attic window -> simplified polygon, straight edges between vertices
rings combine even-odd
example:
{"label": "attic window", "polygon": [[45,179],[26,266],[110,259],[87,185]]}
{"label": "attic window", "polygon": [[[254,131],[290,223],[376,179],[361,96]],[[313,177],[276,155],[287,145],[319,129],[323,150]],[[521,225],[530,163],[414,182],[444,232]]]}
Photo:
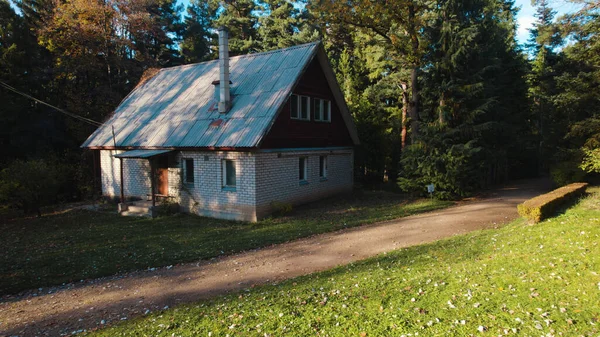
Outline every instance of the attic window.
{"label": "attic window", "polygon": [[292,119],[305,120],[310,121],[310,97],[306,96],[297,95],[293,94],[290,100],[290,105],[291,117]]}
{"label": "attic window", "polygon": [[313,100],[313,104],[314,120],[317,121],[330,122],[331,120],[331,101],[323,99],[315,98]]}

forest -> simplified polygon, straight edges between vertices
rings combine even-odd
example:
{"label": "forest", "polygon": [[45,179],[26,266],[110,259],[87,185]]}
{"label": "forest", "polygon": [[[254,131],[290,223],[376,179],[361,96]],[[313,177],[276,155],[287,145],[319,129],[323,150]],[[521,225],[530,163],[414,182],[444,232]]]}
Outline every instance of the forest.
{"label": "forest", "polygon": [[355,158],[355,180],[366,185],[391,184],[410,194],[424,194],[427,184],[435,184],[438,199],[462,198],[482,189],[514,179],[550,175],[557,185],[594,178],[600,167],[600,3],[595,0],[569,0],[578,10],[559,17],[548,0],[534,0],[535,20],[527,43],[521,46],[516,39],[518,9],[513,0],[350,0],[346,1],[324,0],[192,0],[184,4],[175,0],[0,0],[0,201],[29,211],[45,204],[90,198],[95,192],[92,154],[79,146],[148,72],[157,69],[218,58],[216,27],[225,26],[229,28],[231,55],[268,51],[321,39],[357,126],[361,143]]}

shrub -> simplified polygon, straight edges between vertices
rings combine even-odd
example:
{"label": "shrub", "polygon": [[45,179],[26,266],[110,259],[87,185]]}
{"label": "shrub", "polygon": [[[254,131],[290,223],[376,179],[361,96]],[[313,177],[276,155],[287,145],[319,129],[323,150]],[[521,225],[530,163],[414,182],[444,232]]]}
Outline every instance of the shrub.
{"label": "shrub", "polygon": [[155,206],[154,210],[154,214],[159,217],[162,216],[167,216],[179,213],[179,204],[174,201],[168,199],[163,201],[159,204]]}
{"label": "shrub", "polygon": [[58,201],[67,175],[63,169],[56,165],[52,165],[43,160],[32,160],[28,161],[16,160],[6,168],[0,172],[0,201],[18,209],[22,209],[25,213],[34,212],[41,216],[41,207]]}
{"label": "shrub", "polygon": [[590,149],[584,148],[583,150],[585,155],[580,168],[588,172],[593,172],[600,173],[600,148]]}
{"label": "shrub", "polygon": [[518,206],[518,211],[520,215],[528,219],[530,222],[537,223],[550,216],[554,213],[559,206],[583,194],[588,184],[586,183],[572,183],[574,184],[567,185],[550,192],[528,200]]}
{"label": "shrub", "polygon": [[293,209],[293,207],[291,203],[282,202],[276,201],[272,201],[270,204],[272,210],[274,215],[278,215],[279,216],[284,215],[290,213]]}
{"label": "shrub", "polygon": [[550,173],[552,180],[559,186],[563,186],[572,183],[576,182],[581,181],[585,178],[586,172],[581,169],[579,161],[572,161],[571,160],[567,161],[561,162],[555,165],[551,168]]}
{"label": "shrub", "polygon": [[405,148],[402,154],[401,165],[401,171],[397,181],[398,185],[403,191],[424,196],[427,192],[426,185],[434,183],[435,189],[434,197],[441,199],[450,199],[467,196],[481,185],[483,171],[481,148],[475,146],[472,141],[465,144],[455,144],[451,145],[443,144],[414,144]]}

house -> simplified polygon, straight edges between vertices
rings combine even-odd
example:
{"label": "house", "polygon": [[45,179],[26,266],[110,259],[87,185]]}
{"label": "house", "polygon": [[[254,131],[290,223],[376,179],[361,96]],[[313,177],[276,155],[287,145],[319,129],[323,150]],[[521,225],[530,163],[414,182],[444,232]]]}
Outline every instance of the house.
{"label": "house", "polygon": [[162,69],[131,92],[119,105],[112,116],[86,140],[82,146],[99,152],[103,195],[115,197],[146,199],[168,198],[179,204],[182,211],[218,218],[253,221],[269,215],[275,202],[298,204],[349,191],[353,188],[353,147],[359,143],[355,126],[322,45],[318,42],[267,52],[229,58],[227,30],[222,28],[219,32],[219,60]]}

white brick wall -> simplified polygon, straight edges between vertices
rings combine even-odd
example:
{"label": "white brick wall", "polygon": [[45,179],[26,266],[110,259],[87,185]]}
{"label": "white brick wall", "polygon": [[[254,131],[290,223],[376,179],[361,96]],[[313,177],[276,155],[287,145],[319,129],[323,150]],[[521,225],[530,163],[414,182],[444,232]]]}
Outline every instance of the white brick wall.
{"label": "white brick wall", "polygon": [[[151,188],[150,175],[150,168],[148,160],[142,159],[123,159],[124,194],[128,197],[146,198],[146,194],[150,193]],[[116,197],[120,196],[120,166],[119,159],[112,156],[125,151],[116,151],[102,150],[100,153],[100,158],[102,189],[103,195],[107,196]]]}
{"label": "white brick wall", "polygon": [[[177,153],[176,160],[179,164],[177,184],[171,184],[171,186],[178,186],[181,190],[179,202],[183,210],[201,215],[229,219],[252,221],[256,221],[255,206],[255,158],[252,153],[240,152],[202,152],[182,151]],[[234,160],[236,165],[236,188],[233,192],[222,187],[222,163],[224,159]],[[181,168],[183,159],[194,159],[194,186],[184,186],[181,182]]]}
{"label": "white brick wall", "polygon": [[[175,201],[181,205],[183,211],[211,217],[249,221],[254,221],[269,214],[271,203],[275,201],[296,204],[308,202],[334,194],[351,190],[353,185],[353,150],[326,150],[267,152],[197,151],[176,151],[169,164],[169,194],[176,197]],[[125,195],[143,198],[150,192],[150,169],[148,159],[124,159]],[[120,196],[119,159],[111,157],[116,151],[101,151],[102,189],[104,194],[110,196]],[[235,191],[224,189],[222,185],[222,162],[225,158],[236,162],[237,182]],[[194,159],[194,185],[190,186],[182,184],[182,171],[183,159]],[[300,184],[299,177],[299,157],[308,157],[307,168],[307,184]],[[319,158],[327,155],[327,179],[319,178]]]}
{"label": "white brick wall", "polygon": [[[351,190],[353,185],[353,150],[333,150],[329,151],[307,151],[272,153],[256,153],[256,175],[257,210],[259,218],[269,213],[271,202],[275,201],[299,204],[315,200],[338,193]],[[307,184],[301,184],[299,180],[299,157],[308,157]],[[319,176],[319,159],[322,155],[327,157],[327,178],[322,180]]]}

